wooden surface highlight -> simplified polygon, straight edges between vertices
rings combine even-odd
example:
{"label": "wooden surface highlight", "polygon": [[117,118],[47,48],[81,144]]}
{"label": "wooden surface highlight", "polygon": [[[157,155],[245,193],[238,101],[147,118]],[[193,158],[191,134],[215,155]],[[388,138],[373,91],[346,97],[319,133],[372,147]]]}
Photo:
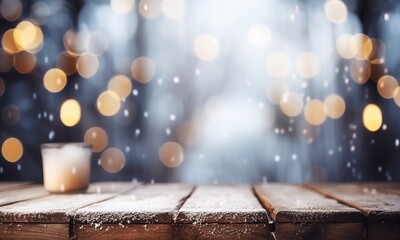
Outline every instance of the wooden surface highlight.
{"label": "wooden surface highlight", "polygon": [[306,222],[323,222],[334,223],[357,222],[363,222],[363,217],[361,212],[353,208],[339,203],[335,200],[327,198],[322,195],[315,192],[296,185],[271,183],[273,184],[263,184],[254,186],[255,192],[264,206],[269,211],[271,219],[277,222],[299,223]]}
{"label": "wooden surface highlight", "polygon": [[305,239],[332,239],[336,240],[347,239],[362,239],[364,235],[363,216],[361,212],[353,208],[339,203],[335,200],[327,198],[320,194],[297,185],[287,184],[274,184],[263,184],[254,186],[255,192],[275,223],[275,229],[274,231],[276,239],[280,240]]}
{"label": "wooden surface highlight", "polygon": [[400,195],[396,193],[398,184],[373,184],[369,183],[363,184],[332,184],[322,183],[320,184],[308,184],[307,186],[327,196],[337,200],[349,206],[359,209],[365,216],[367,220],[366,235],[368,240],[396,240],[400,239]]}
{"label": "wooden surface highlight", "polygon": [[[105,200],[125,191],[133,188],[136,184],[126,183],[121,184],[105,183],[95,183],[90,186],[87,192],[78,194],[54,194],[11,204],[0,207],[0,222],[35,223],[69,223],[70,216],[78,209],[97,202]],[[43,190],[40,186],[40,189],[32,188],[26,190],[34,190],[42,194]],[[26,189],[22,189],[20,190],[14,190],[20,192]]]}
{"label": "wooden surface highlight", "polygon": [[[143,185],[124,182],[116,183],[93,183],[87,192],[66,194],[49,194],[41,186],[12,184],[0,192],[0,216],[0,239],[65,239],[69,238],[88,239],[258,239],[284,240],[289,239],[341,239],[396,240],[400,239],[400,223],[399,218],[400,204],[399,183],[317,184],[302,185],[284,184],[263,184],[252,187],[247,185],[207,185],[195,187],[183,184],[149,184]],[[269,220],[268,213],[274,221]]]}
{"label": "wooden surface highlight", "polygon": [[375,188],[367,184],[329,184],[326,183],[322,184],[308,184],[307,186],[333,199],[335,199],[349,206],[359,209],[367,218],[369,222],[400,222],[400,195]]}
{"label": "wooden surface highlight", "polygon": [[182,184],[149,184],[111,199],[80,209],[76,212],[75,221],[83,223],[119,223],[123,224],[140,223],[153,223],[157,224],[164,223],[173,223],[173,218],[180,207],[193,190],[193,186]]}
{"label": "wooden surface highlight", "polygon": [[18,188],[7,191],[0,191],[0,206],[1,206],[18,202],[48,195],[50,194],[40,185],[29,185],[29,187],[22,188]]}
{"label": "wooden surface highlight", "polygon": [[0,191],[7,191],[9,190],[22,188],[27,186],[33,183],[29,182],[25,182],[7,181],[0,181]]}
{"label": "wooden surface highlight", "polygon": [[197,187],[193,193],[182,206],[178,213],[176,220],[176,239],[266,239],[271,231],[272,227],[266,211],[261,205],[254,194],[250,185],[236,185],[232,186],[216,185],[206,185]]}
{"label": "wooden surface highlight", "polygon": [[206,185],[197,187],[191,196],[183,205],[179,211],[177,216],[176,223],[183,223],[197,224],[206,223],[268,223],[269,221],[266,210],[262,207],[258,200],[254,195],[251,186],[245,185],[228,186],[220,185]]}

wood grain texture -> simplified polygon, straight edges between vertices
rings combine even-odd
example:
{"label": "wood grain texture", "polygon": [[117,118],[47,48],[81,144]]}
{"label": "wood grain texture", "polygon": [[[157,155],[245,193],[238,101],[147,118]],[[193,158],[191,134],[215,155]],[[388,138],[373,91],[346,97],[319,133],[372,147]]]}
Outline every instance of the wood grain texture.
{"label": "wood grain texture", "polygon": [[275,235],[276,239],[281,240],[311,240],[315,239],[332,240],[351,240],[358,239],[360,240],[364,238],[364,227],[363,223],[339,223],[335,224],[327,223],[276,223],[275,228]]}
{"label": "wood grain texture", "polygon": [[30,184],[33,184],[30,182],[26,182],[8,181],[0,181],[0,191],[7,191],[9,190],[22,188]]}
{"label": "wood grain texture", "polygon": [[268,223],[269,219],[266,210],[261,205],[255,196],[250,186],[245,185],[235,186],[213,185],[206,185],[197,187],[193,194],[187,200],[179,211],[176,219],[177,223],[194,223],[198,224],[205,223]]}
{"label": "wood grain texture", "polygon": [[399,240],[400,238],[400,222],[395,223],[391,222],[387,223],[369,223],[367,228],[366,233],[368,237],[367,239],[370,240]]}
{"label": "wood grain texture", "polygon": [[212,223],[210,224],[178,224],[176,228],[174,239],[196,239],[203,240],[211,239],[220,240],[243,239],[255,240],[268,239],[270,232],[270,226],[267,224],[258,223],[248,224],[228,224]]}
{"label": "wood grain texture", "polygon": [[307,186],[327,196],[337,200],[349,206],[359,209],[367,218],[369,222],[400,222],[400,195],[374,188],[369,187],[368,184],[326,184],[308,184]]}
{"label": "wood grain texture", "polygon": [[154,240],[158,240],[163,239],[167,240],[172,239],[172,224],[90,224],[85,224],[77,223],[76,235],[77,239],[103,239],[107,240],[112,239],[133,239]]}
{"label": "wood grain texture", "polygon": [[129,223],[127,224],[136,223],[172,223],[176,212],[192,191],[193,187],[189,185],[179,184],[149,184],[111,199],[80,209],[76,212],[75,219],[76,222],[93,224],[98,223]]}
{"label": "wood grain texture", "polygon": [[24,223],[0,223],[0,239],[30,239],[28,240],[35,239],[68,239],[69,237],[68,226],[65,224],[46,224]]}
{"label": "wood grain texture", "polygon": [[4,205],[18,202],[48,195],[50,194],[40,185],[29,185],[29,187],[23,188],[19,188],[6,191],[0,191],[0,206]]}
{"label": "wood grain texture", "polygon": [[373,240],[388,239],[400,239],[400,195],[392,191],[383,190],[380,188],[392,189],[390,185],[385,186],[380,184],[376,185],[366,184],[328,184],[308,184],[307,186],[319,192],[337,200],[345,204],[358,209],[364,214],[368,222],[366,231],[367,239]]}
{"label": "wood grain texture", "polygon": [[4,222],[47,223],[69,223],[70,217],[78,209],[94,203],[108,199],[122,192],[129,190],[136,186],[135,184],[127,183],[122,183],[118,184],[112,183],[96,183],[91,185],[86,193],[74,194],[54,194],[8,205],[0,207],[0,222]]}
{"label": "wood grain texture", "polygon": [[390,182],[391,183],[385,182],[380,182],[378,183],[371,183],[363,184],[366,189],[367,187],[367,190],[372,192],[377,189],[379,189],[379,190],[391,193],[400,194],[400,183],[396,183]]}
{"label": "wood grain texture", "polygon": [[354,222],[358,223],[363,221],[363,215],[358,210],[339,203],[335,200],[326,198],[322,195],[297,185],[283,184],[262,184],[254,187],[256,193],[262,203],[269,213],[271,218],[276,222],[282,223],[285,222],[289,223],[318,222],[337,223]]}

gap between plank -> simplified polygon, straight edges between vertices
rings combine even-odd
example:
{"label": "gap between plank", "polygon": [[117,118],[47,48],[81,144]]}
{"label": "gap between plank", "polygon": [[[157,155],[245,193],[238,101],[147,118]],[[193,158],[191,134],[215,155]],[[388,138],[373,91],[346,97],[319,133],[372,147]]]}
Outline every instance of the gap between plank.
{"label": "gap between plank", "polygon": [[172,221],[173,224],[176,224],[176,221],[179,214],[179,211],[187,200],[188,199],[189,199],[197,188],[199,186],[193,186],[191,191],[187,196],[180,200],[179,204],[177,205],[176,210],[174,213]]}
{"label": "gap between plank", "polygon": [[267,214],[268,219],[268,223],[265,223],[270,226],[271,226],[271,232],[275,232],[275,222],[271,220],[273,218],[270,215],[269,211],[266,209],[257,193],[256,189],[255,191],[255,186],[253,185],[251,185],[251,190],[254,195],[257,199],[261,206],[263,207]]}
{"label": "gap between plank", "polygon": [[364,225],[363,231],[364,239],[367,239],[368,221],[368,220],[366,216],[368,213],[364,211],[364,210],[354,206],[346,201],[344,201],[340,199],[338,199],[315,188],[307,184],[302,184],[301,187],[310,190],[319,194],[325,197],[325,198],[332,199],[343,205],[359,210],[362,213],[363,217],[363,227]]}

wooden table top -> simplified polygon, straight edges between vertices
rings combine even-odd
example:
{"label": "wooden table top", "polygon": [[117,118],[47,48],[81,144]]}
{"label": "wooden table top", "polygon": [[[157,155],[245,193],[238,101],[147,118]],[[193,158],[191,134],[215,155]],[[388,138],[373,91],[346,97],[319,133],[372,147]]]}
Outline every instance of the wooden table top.
{"label": "wooden table top", "polygon": [[343,239],[400,239],[400,183],[359,183],[337,184],[321,183],[297,185],[292,184],[274,183],[251,185],[204,185],[196,186],[185,184],[147,184],[124,182],[108,182],[92,183],[87,192],[71,194],[50,194],[40,185],[30,183],[8,182],[0,182],[0,239],[158,239]]}

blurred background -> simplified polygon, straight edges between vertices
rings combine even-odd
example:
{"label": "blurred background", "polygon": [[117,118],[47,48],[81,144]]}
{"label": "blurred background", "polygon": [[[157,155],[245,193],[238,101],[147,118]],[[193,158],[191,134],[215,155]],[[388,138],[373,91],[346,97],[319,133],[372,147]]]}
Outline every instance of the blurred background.
{"label": "blurred background", "polygon": [[396,0],[342,0],[313,1],[309,0],[208,0],[196,1],[174,0],[106,0],[93,1],[41,0],[1,0],[0,5],[0,146],[0,180],[42,181],[40,143],[57,142],[87,142],[93,145],[92,180],[126,180],[151,182],[228,183],[247,183],[273,181],[292,182],[327,181],[400,181],[400,88],[397,83],[400,76],[400,3]]}

